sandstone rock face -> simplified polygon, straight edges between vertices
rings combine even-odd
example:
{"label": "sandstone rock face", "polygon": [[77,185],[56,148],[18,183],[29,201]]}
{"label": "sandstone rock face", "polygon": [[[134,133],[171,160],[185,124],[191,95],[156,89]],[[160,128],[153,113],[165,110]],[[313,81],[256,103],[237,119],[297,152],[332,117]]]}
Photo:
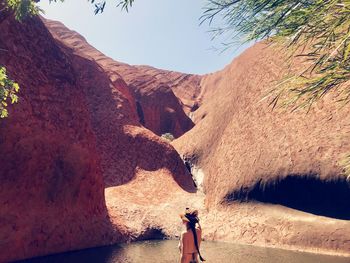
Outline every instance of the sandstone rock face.
{"label": "sandstone rock face", "polygon": [[[0,49],[0,64],[7,67],[11,78],[19,82],[21,89],[19,104],[10,108],[10,118],[0,121],[0,262],[70,250],[157,237],[178,237],[182,226],[178,215],[186,207],[199,208],[205,239],[230,241],[320,252],[350,254],[350,215],[348,209],[349,189],[340,172],[338,161],[343,154],[350,152],[348,106],[340,110],[328,96],[308,113],[272,110],[262,98],[272,86],[271,81],[280,79],[287,71],[282,52],[262,44],[255,45],[222,71],[202,77],[160,70],[145,66],[132,66],[114,61],[87,44],[81,36],[67,29],[60,23],[45,21],[49,33],[40,19],[32,19],[21,25],[7,15],[0,14]],[[147,129],[159,135],[167,131],[179,136],[189,131],[173,143],[179,152],[190,157],[195,164],[194,177],[204,177],[204,192],[197,191],[179,155],[172,146]],[[296,68],[304,66],[298,62]]]}
{"label": "sandstone rock face", "polygon": [[22,88],[20,94],[20,103],[10,110],[10,118],[1,121],[0,126],[1,141],[0,146],[0,181],[0,198],[1,202],[0,217],[0,262],[96,245],[101,243],[107,236],[110,226],[104,201],[103,180],[96,148],[96,144],[85,99],[81,89],[81,85],[74,74],[73,65],[65,53],[61,51],[40,21],[34,20],[29,23],[19,24],[10,17],[2,17],[0,27],[2,34],[0,46],[7,51],[0,54],[0,63],[6,66],[11,77],[17,80]]}
{"label": "sandstone rock face", "polygon": [[164,183],[158,184],[166,188],[168,183],[180,191],[193,191],[193,183],[176,151],[165,141],[139,125],[134,105],[134,97],[128,86],[118,74],[105,72],[93,59],[76,52],[53,39],[40,19],[29,19],[24,23],[18,23],[8,14],[1,13],[0,22],[1,37],[0,42],[0,56],[0,64],[6,67],[11,78],[16,80],[21,87],[19,104],[9,108],[10,118],[0,121],[0,204],[0,262],[90,247],[105,245],[130,239],[130,233],[123,219],[112,214],[106,206],[104,195],[105,185],[112,186],[124,184],[136,178],[139,170],[146,171],[149,178],[164,170]]}
{"label": "sandstone rock face", "polygon": [[[72,52],[71,56],[76,72],[79,72],[79,79],[83,84],[92,125],[94,133],[96,137],[97,148],[101,161],[102,170],[106,187],[121,185],[126,183],[133,179],[135,175],[135,170],[139,167],[148,171],[155,171],[159,169],[166,168],[172,171],[177,177],[175,178],[185,189],[192,189],[192,182],[188,182],[188,177],[178,154],[171,146],[149,131],[138,128],[140,125],[135,114],[134,99],[130,90],[122,78],[117,73],[109,72],[107,75],[103,69],[99,68],[100,72],[96,71],[96,61],[90,57],[80,53],[77,53],[63,45],[62,47],[69,54]],[[96,88],[97,82],[100,86],[100,88]]]}
{"label": "sandstone rock face", "polygon": [[201,102],[197,99],[200,93],[200,76],[162,70],[157,69],[147,66],[133,66],[115,61],[100,52],[88,44],[82,36],[66,28],[62,23],[48,20],[44,20],[46,25],[55,38],[74,50],[75,53],[96,61],[110,76],[119,75],[124,79],[128,86],[124,93],[132,103],[135,112],[137,113],[139,122],[144,126],[159,135],[166,133],[171,133],[177,138],[194,126],[193,122],[187,115]]}
{"label": "sandstone rock face", "polygon": [[[204,186],[207,208],[213,212],[208,215],[211,219],[217,212],[218,223],[210,226],[213,230],[212,239],[240,240],[250,243],[276,246],[293,247],[315,250],[326,249],[334,251],[348,252],[350,248],[349,215],[349,205],[350,189],[341,173],[339,162],[344,155],[350,152],[349,135],[350,128],[349,105],[340,109],[331,96],[326,97],[312,108],[308,114],[304,111],[291,112],[284,109],[272,110],[267,100],[262,100],[273,86],[275,81],[281,79],[288,71],[283,55],[283,50],[260,43],[249,49],[222,71],[205,76],[202,81],[202,105],[195,113],[196,127],[174,142],[175,147],[183,154],[190,156],[205,173]],[[304,64],[297,61],[293,67],[300,69]]]}

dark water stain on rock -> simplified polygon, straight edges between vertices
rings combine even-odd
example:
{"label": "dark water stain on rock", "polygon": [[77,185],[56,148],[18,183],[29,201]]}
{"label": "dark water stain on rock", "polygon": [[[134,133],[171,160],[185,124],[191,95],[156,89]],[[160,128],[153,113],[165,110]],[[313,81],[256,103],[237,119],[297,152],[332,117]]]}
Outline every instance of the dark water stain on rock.
{"label": "dark water stain on rock", "polygon": [[260,180],[251,187],[244,187],[231,193],[226,196],[226,201],[241,201],[245,202],[252,201],[256,201],[264,203],[279,204],[288,207],[317,215],[346,220],[350,220],[350,186],[344,177],[335,177],[331,180],[320,179],[315,173],[308,175],[289,175],[283,178],[268,181],[264,183]]}

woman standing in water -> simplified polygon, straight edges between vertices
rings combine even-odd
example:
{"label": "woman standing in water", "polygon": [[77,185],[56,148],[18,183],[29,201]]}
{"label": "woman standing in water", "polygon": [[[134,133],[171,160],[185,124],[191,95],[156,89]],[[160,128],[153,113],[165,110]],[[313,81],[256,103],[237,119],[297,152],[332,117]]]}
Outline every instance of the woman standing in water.
{"label": "woman standing in water", "polygon": [[206,261],[202,257],[200,253],[200,248],[202,232],[201,227],[199,223],[198,212],[197,210],[193,210],[193,211],[188,208],[187,207],[185,213],[180,215],[180,216],[185,227],[185,230],[181,234],[179,244],[179,248],[181,255],[180,259],[180,263],[199,263],[198,255],[201,261]]}

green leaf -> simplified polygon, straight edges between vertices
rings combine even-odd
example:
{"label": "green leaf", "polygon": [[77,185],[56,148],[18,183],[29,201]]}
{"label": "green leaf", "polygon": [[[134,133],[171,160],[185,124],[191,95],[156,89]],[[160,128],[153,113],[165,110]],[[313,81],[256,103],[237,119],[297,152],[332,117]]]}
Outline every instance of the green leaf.
{"label": "green leaf", "polygon": [[6,109],[2,109],[1,111],[0,118],[4,118],[8,117],[8,111]]}
{"label": "green leaf", "polygon": [[18,96],[14,94],[11,94],[11,103],[13,104],[18,102]]}
{"label": "green leaf", "polygon": [[13,83],[13,87],[15,91],[15,92],[19,92],[19,88],[20,90],[18,83]]}
{"label": "green leaf", "polygon": [[6,73],[6,68],[2,66],[0,66],[0,114],[0,118],[4,118],[8,117],[8,112],[6,108],[8,105],[7,99],[10,97],[11,101],[11,105],[18,102],[18,97],[16,94],[19,90],[19,85],[12,80],[8,78],[7,74]]}

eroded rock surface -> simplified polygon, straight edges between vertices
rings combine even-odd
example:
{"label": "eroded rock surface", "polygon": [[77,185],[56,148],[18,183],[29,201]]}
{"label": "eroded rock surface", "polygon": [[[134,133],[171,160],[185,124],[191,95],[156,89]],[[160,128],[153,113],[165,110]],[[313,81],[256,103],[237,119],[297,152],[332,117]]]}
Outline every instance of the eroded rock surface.
{"label": "eroded rock surface", "polygon": [[[287,109],[271,109],[268,100],[262,100],[280,79],[286,75],[288,71],[284,56],[285,52],[279,47],[259,43],[246,51],[222,71],[205,76],[202,81],[202,106],[193,114],[197,126],[173,143],[182,154],[188,155],[205,174],[204,187],[207,208],[212,212],[210,219],[218,210],[218,225],[209,223],[214,232],[212,238],[246,242],[255,244],[302,248],[312,250],[321,250],[350,252],[350,237],[348,215],[350,188],[343,175],[339,162],[350,150],[350,131],[349,104],[341,109],[332,95],[326,97],[312,107],[310,112],[303,111],[291,112]],[[295,61],[293,68],[300,70],[305,64],[301,61]]]}
{"label": "eroded rock surface", "polygon": [[56,44],[42,23],[37,19],[21,25],[10,16],[3,15],[0,24],[1,36],[0,45],[6,52],[0,52],[0,63],[6,66],[11,77],[21,85],[20,102],[14,107],[10,107],[10,118],[1,121],[0,126],[1,139],[0,144],[0,198],[1,202],[0,217],[0,262],[97,245],[103,243],[107,243],[111,232],[123,239],[122,229],[114,231],[111,226],[104,201],[103,180],[95,139],[85,98],[81,84],[74,73],[74,67],[70,59]]}
{"label": "eroded rock surface", "polygon": [[75,53],[96,61],[110,76],[119,75],[124,79],[128,86],[125,90],[133,104],[134,111],[137,113],[139,122],[144,126],[159,135],[170,133],[176,137],[180,136],[192,128],[194,124],[191,119],[187,116],[191,111],[195,110],[200,102],[198,99],[200,92],[200,76],[162,70],[147,66],[132,66],[124,63],[118,62],[106,56],[87,43],[83,37],[75,32],[68,29],[60,22],[44,20],[48,28],[56,39],[60,41],[72,49]]}
{"label": "eroded rock surface", "polygon": [[[307,114],[300,112],[272,111],[267,102],[260,100],[272,86],[271,81],[279,79],[287,72],[282,51],[259,44],[248,50],[222,71],[202,77],[160,70],[145,66],[132,66],[114,61],[87,44],[81,36],[65,28],[59,23],[45,21],[51,35],[39,19],[32,19],[21,25],[2,13],[0,20],[0,48],[8,51],[0,53],[0,64],[7,66],[10,76],[21,85],[20,103],[10,108],[10,118],[0,122],[0,203],[0,262],[89,247],[156,237],[177,237],[182,226],[178,215],[186,207],[199,208],[206,239],[245,243],[319,252],[350,254],[350,223],[345,216],[333,215],[306,210],[306,205],[317,201],[323,192],[340,188],[332,203],[348,196],[347,185],[340,175],[341,169],[338,163],[343,154],[350,152],[348,107],[339,110],[330,97],[326,97]],[[186,155],[196,164],[195,176],[203,180],[204,193],[195,189],[192,181],[178,153],[167,142],[146,129],[142,125],[158,134],[171,131],[176,137],[186,133],[173,143],[179,152]],[[300,206],[308,191],[311,186],[311,197]],[[193,122],[186,116],[191,112]],[[289,185],[299,188],[293,192]]]}
{"label": "eroded rock surface", "polygon": [[178,154],[168,143],[141,126],[138,121],[133,102],[134,98],[126,83],[118,74],[107,73],[91,58],[75,52],[54,39],[39,18],[29,19],[22,23],[16,22],[11,15],[2,12],[0,17],[1,47],[0,64],[6,66],[10,77],[18,82],[21,88],[19,104],[9,107],[10,117],[0,122],[0,204],[0,262],[66,251],[110,244],[130,239],[130,233],[122,218],[110,214],[106,206],[104,192],[105,184],[109,186],[122,185],[135,179],[139,169],[147,171],[148,178],[157,175],[159,170],[165,171],[165,183],[159,184],[166,189],[169,181],[181,191],[186,192],[194,190],[192,179],[188,175]]}

